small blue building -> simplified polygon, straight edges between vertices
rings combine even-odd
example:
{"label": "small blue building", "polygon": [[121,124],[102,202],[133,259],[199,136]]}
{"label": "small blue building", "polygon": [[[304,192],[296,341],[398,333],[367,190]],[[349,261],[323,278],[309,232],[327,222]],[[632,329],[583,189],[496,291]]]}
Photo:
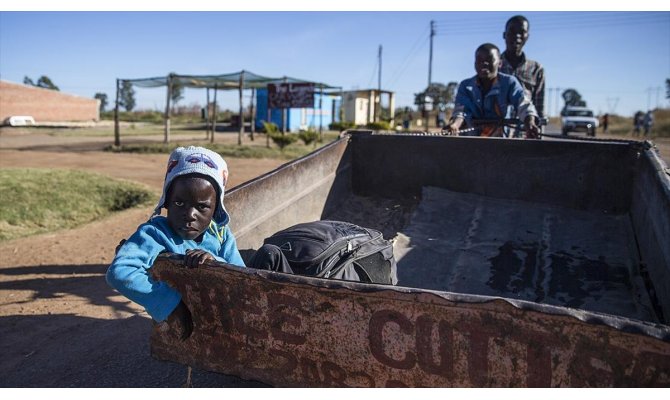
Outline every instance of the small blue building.
{"label": "small blue building", "polygon": [[[310,129],[318,131],[320,126],[324,130],[328,129],[331,123],[341,121],[340,112],[342,101],[339,93],[322,93],[314,93],[314,108],[293,108],[287,109],[287,116],[286,125],[287,131],[293,132],[297,132]],[[281,131],[282,125],[282,109],[268,109],[268,90],[261,88],[256,90],[256,112],[255,125],[256,129],[262,129],[264,121],[268,121],[277,125]]]}

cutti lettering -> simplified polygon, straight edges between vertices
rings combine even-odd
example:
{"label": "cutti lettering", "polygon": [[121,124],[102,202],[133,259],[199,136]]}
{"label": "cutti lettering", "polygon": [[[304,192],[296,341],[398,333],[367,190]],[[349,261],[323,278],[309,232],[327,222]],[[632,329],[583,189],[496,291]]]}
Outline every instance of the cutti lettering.
{"label": "cutti lettering", "polygon": [[[300,300],[294,297],[282,294],[276,294],[272,296],[272,310],[274,311],[269,314],[271,335],[274,338],[289,344],[303,344],[306,340],[305,336],[296,333],[302,326],[302,322],[299,317],[290,313],[290,311],[297,312],[301,308]],[[284,329],[288,327],[292,328],[295,332],[290,332]]]}
{"label": "cutti lettering", "polygon": [[402,314],[393,310],[383,310],[374,313],[371,318],[369,324],[369,340],[371,352],[376,359],[382,363],[391,367],[399,369],[409,369],[413,368],[416,362],[416,356],[412,353],[407,351],[404,358],[399,360],[392,358],[386,354],[383,342],[383,330],[386,324],[392,323],[397,324],[403,333],[409,335],[414,333],[413,325],[411,321]]}

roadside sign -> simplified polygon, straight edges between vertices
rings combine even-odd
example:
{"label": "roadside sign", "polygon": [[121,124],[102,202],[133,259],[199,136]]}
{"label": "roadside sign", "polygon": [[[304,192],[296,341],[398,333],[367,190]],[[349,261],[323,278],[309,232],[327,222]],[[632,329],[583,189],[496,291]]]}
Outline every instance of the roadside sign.
{"label": "roadside sign", "polygon": [[268,90],[269,108],[314,108],[314,83],[281,83],[279,84],[268,84]]}

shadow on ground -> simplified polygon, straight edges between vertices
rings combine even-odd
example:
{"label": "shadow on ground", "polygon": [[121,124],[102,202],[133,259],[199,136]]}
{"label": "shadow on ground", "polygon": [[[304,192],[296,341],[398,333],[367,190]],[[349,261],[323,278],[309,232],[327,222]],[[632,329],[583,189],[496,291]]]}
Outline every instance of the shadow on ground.
{"label": "shadow on ground", "polygon": [[[55,307],[49,307],[40,315],[7,315],[0,318],[0,387],[129,387],[133,388],[154,387],[182,387],[186,382],[187,366],[153,359],[150,354],[149,340],[153,322],[145,316],[139,315],[125,303],[111,300],[118,294],[106,284],[104,279],[105,265],[62,265],[58,266],[24,266],[0,270],[0,275],[21,277],[29,274],[37,277],[23,280],[17,279],[0,283],[0,293],[15,290],[29,290],[34,292],[31,302],[37,300],[57,301],[66,294],[92,305],[107,306],[121,314],[134,313],[131,317],[115,319],[104,319],[80,316],[67,313],[54,313]],[[242,380],[236,377],[194,369],[192,376],[192,387],[266,387],[262,383]]]}

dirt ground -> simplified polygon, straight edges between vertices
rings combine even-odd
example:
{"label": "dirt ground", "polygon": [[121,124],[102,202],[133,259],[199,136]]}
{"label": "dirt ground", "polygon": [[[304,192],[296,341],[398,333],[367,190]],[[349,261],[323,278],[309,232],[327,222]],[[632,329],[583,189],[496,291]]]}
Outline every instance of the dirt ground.
{"label": "dirt ground", "polygon": [[[153,205],[124,211],[75,229],[40,235],[0,243],[0,387],[180,387],[186,382],[186,366],[153,360],[149,352],[149,335],[152,325],[151,320],[141,308],[118,294],[106,284],[104,276],[119,240],[126,237],[151,215]],[[160,194],[167,155],[115,154],[101,151],[110,139],[81,142],[81,138],[56,141],[48,135],[12,135],[3,130],[0,134],[0,168],[11,167],[67,168],[89,171],[142,183]],[[286,162],[281,160],[227,158],[230,172],[230,188],[271,170]],[[263,385],[203,371],[193,371],[192,382],[195,387],[242,387]],[[174,136],[175,141],[198,143],[202,137]],[[232,134],[226,140],[237,140],[237,136]]]}
{"label": "dirt ground", "polygon": [[[119,240],[126,237],[151,214],[152,205],[124,211],[75,229],[40,235],[0,243],[0,380],[0,387],[181,387],[186,381],[186,366],[153,360],[149,351],[149,335],[153,322],[142,309],[118,294],[105,283],[104,275]],[[111,143],[109,138],[54,137],[49,135],[2,129],[0,133],[0,167],[70,168],[89,171],[141,183],[160,193],[167,155],[114,154],[101,151],[104,146]],[[230,188],[271,170],[285,162],[280,160],[227,158],[230,171]],[[196,370],[193,374],[193,387],[259,387],[261,383],[244,381],[237,378]],[[655,140],[663,160],[670,165],[670,140]],[[202,136],[174,135],[174,141],[198,143],[203,140]],[[237,134],[221,134],[221,139],[237,143]],[[151,138],[136,137],[132,141],[159,140],[155,136]]]}

